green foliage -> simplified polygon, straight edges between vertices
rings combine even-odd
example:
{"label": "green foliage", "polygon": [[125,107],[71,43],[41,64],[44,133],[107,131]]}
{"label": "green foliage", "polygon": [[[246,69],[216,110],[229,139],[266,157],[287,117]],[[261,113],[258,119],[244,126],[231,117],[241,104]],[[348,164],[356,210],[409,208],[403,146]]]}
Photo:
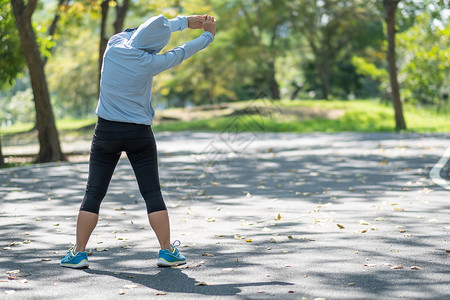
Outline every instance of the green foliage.
{"label": "green foliage", "polygon": [[[369,47],[377,47],[384,38],[382,31],[381,20],[375,15],[373,1],[345,1],[329,0],[321,1],[315,0],[313,1],[290,1],[292,13],[291,26],[296,29],[298,40],[305,39],[308,47],[306,51],[312,55],[305,58],[301,64],[305,77],[305,87],[318,97],[328,98],[331,94],[338,97],[347,97],[350,93],[357,94],[362,94],[361,89],[360,78],[351,62],[351,53],[363,55],[365,50]],[[301,47],[300,51],[305,52],[305,47]]]}
{"label": "green foliage", "polygon": [[21,123],[34,122],[35,117],[34,110],[33,93],[31,88],[21,91],[19,91],[14,94],[6,101],[2,101],[0,104],[0,119],[3,123],[12,124],[17,122]]}
{"label": "green foliage", "polygon": [[[59,41],[60,47],[56,49],[53,57],[48,62],[46,68],[48,81],[52,96],[55,114],[59,117],[82,117],[93,113],[97,102],[97,86],[98,54],[96,38],[91,31],[77,31],[77,35],[71,32],[72,38],[61,37]],[[89,26],[89,21],[84,24]],[[66,31],[71,31],[69,27]]]}
{"label": "green foliage", "polygon": [[[383,18],[380,1],[296,0],[170,0],[166,1],[148,0],[132,0],[125,21],[125,27],[135,27],[151,16],[161,13],[170,18],[178,15],[209,14],[216,16],[218,29],[214,43],[179,66],[160,74],[154,81],[153,97],[154,105],[180,106],[223,102],[269,96],[274,85],[279,85],[282,98],[320,98],[325,79],[329,80],[331,99],[384,96],[389,85],[386,61],[386,44],[382,26]],[[46,74],[52,96],[54,111],[58,118],[69,116],[78,117],[93,113],[97,99],[96,93],[101,0],[71,0],[69,4],[59,8],[60,19],[56,33],[49,39],[48,29],[56,12],[56,1],[42,1],[32,18],[43,56],[51,56],[46,65]],[[402,0],[398,12],[398,63],[403,98],[411,102],[445,105],[444,96],[449,93],[449,36],[447,0],[433,1]],[[6,89],[25,68],[19,38],[8,0],[0,0],[0,88]],[[18,86],[0,95],[0,118],[2,122],[34,122],[29,82],[27,86]],[[187,30],[174,33],[166,51],[200,35],[203,30]],[[109,10],[107,35],[111,35],[116,12],[113,5]]]}
{"label": "green foliage", "polygon": [[[392,108],[376,101],[360,100],[351,101],[298,100],[294,101],[279,101],[272,103],[286,111],[296,108],[311,108],[325,110],[342,110],[343,114],[337,118],[322,118],[324,117],[290,119],[285,116],[256,116],[246,115],[240,116],[238,121],[242,130],[246,128],[260,132],[295,132],[299,133],[312,132],[340,132],[344,131],[367,132],[394,132],[394,113]],[[404,105],[405,113],[408,120],[408,132],[450,132],[450,119],[448,115],[438,114],[432,109],[423,108],[419,109],[412,105]],[[182,131],[187,130],[216,131],[221,132],[236,121],[235,116],[182,122],[173,122],[154,126],[153,130],[157,132],[164,131]]]}
{"label": "green foliage", "polygon": [[19,35],[15,23],[15,19],[12,12],[12,8],[9,0],[0,0],[0,78],[0,90],[5,89],[12,86],[16,77],[22,73],[26,65],[23,55],[21,47]]}
{"label": "green foliage", "polygon": [[404,60],[401,69],[400,75],[402,79],[402,95],[406,100],[428,104],[434,104],[443,105],[445,101],[445,95],[449,95],[450,75],[450,23],[447,23],[445,27],[441,28],[433,25],[429,14],[423,14],[417,18],[416,24],[408,30],[398,35],[399,51]]}

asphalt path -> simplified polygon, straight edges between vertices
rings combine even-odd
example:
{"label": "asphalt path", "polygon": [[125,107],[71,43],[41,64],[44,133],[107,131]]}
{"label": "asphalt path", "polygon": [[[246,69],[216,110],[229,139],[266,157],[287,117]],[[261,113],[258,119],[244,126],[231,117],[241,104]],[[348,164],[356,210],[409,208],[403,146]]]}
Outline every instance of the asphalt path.
{"label": "asphalt path", "polygon": [[[187,132],[156,134],[159,156],[159,170],[163,194],[171,217],[172,239],[181,241],[180,251],[186,255],[188,262],[183,268],[157,268],[157,241],[147,222],[144,203],[141,197],[131,168],[125,156],[120,161],[100,211],[100,221],[88,245],[90,268],[83,271],[61,268],[58,263],[75,238],[76,215],[83,195],[88,172],[88,164],[84,162],[52,164],[1,170],[0,178],[0,299],[119,299],[135,297],[174,299],[186,298],[291,299],[391,299],[395,298],[450,299],[450,246],[449,239],[450,191],[432,179],[429,174],[450,146],[450,134],[432,134],[342,133],[336,134],[223,133]],[[438,172],[445,174],[446,163]]]}

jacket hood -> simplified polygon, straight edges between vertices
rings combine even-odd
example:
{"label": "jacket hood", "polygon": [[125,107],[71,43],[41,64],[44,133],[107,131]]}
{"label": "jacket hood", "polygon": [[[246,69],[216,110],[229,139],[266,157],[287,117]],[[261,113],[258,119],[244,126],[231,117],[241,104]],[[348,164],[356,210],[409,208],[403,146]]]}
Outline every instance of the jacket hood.
{"label": "jacket hood", "polygon": [[149,19],[138,27],[132,35],[130,39],[129,43],[132,47],[152,53],[159,52],[166,46],[170,39],[171,35],[171,30],[168,19],[162,15],[158,15]]}

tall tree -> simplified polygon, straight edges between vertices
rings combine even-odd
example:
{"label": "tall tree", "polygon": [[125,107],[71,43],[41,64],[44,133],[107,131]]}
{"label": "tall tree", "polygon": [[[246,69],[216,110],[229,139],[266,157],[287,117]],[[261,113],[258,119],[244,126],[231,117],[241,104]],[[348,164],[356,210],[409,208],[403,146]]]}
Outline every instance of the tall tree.
{"label": "tall tree", "polygon": [[[125,19],[129,6],[129,0],[124,0],[120,3],[116,0],[102,0],[101,5],[101,16],[100,33],[99,48],[98,81],[100,84],[100,78],[103,61],[103,56],[106,49],[109,38],[107,35],[107,26],[108,14],[110,5],[114,6],[116,11],[116,18],[113,23],[114,33],[118,33],[123,31],[123,27]],[[98,85],[98,95],[99,93],[99,84]]]}
{"label": "tall tree", "polygon": [[16,21],[16,25],[18,29],[22,48],[29,71],[33,91],[36,114],[36,119],[38,131],[38,136],[40,147],[36,162],[48,162],[66,160],[61,150],[58,133],[56,127],[53,113],[50,101],[50,97],[45,75],[43,62],[32,24],[32,16],[38,4],[38,0],[29,0],[26,5],[23,0],[11,0],[13,11]]}
{"label": "tall tree", "polygon": [[[17,30],[14,18],[12,14],[11,3],[7,0],[0,0],[0,55],[1,59],[0,60],[0,90],[10,87],[13,83],[18,74],[22,72],[26,64],[21,50],[20,39],[17,34]],[[1,147],[1,135],[0,137],[0,167],[4,164],[4,160]]]}
{"label": "tall tree", "polygon": [[[253,70],[253,74],[249,75],[254,78],[252,84],[256,91],[255,96],[263,92],[273,99],[280,99],[280,91],[279,84],[276,78],[277,71],[276,66],[277,59],[284,53],[287,38],[285,24],[290,12],[286,4],[289,1],[267,0],[262,1],[252,0],[246,0],[228,1],[217,0],[210,1],[221,23],[224,24],[221,30],[223,38],[228,39],[228,45],[222,50],[226,53],[233,52],[240,55],[245,62],[247,66],[252,65],[249,70],[245,70],[246,74]],[[245,68],[241,61],[241,69]],[[219,47],[218,43],[213,47]]]}
{"label": "tall tree", "polygon": [[321,92],[320,98],[328,99],[331,92],[331,77],[333,68],[336,64],[339,58],[344,52],[351,53],[353,41],[364,26],[366,26],[371,17],[371,7],[374,1],[350,0],[316,0],[306,1],[299,0],[295,1],[289,1],[291,16],[291,24],[294,30],[299,33],[304,37],[313,55],[313,63],[318,79]]}
{"label": "tall tree", "polygon": [[387,26],[387,34],[388,46],[387,57],[389,68],[391,95],[395,113],[396,130],[406,130],[406,123],[403,115],[402,102],[401,104],[399,85],[397,75],[396,55],[395,50],[396,46],[395,41],[396,30],[395,25],[395,16],[397,9],[400,0],[383,0],[383,5],[385,13],[385,19]]}

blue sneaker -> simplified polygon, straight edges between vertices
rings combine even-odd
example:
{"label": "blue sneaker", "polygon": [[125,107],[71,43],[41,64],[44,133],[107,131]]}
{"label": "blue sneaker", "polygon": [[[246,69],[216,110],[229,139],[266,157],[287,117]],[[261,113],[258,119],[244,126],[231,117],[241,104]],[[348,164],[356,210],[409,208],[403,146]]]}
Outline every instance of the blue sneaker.
{"label": "blue sneaker", "polygon": [[60,265],[64,267],[73,268],[77,269],[88,268],[89,266],[87,255],[87,252],[80,252],[74,253],[74,248],[71,248],[68,252],[62,259]]}
{"label": "blue sneaker", "polygon": [[[171,245],[172,249],[170,250],[164,249],[166,250],[160,250],[159,253],[158,259],[157,266],[162,267],[167,267],[181,265],[186,263],[186,258],[179,251],[176,247],[180,245],[180,241],[177,240]],[[177,246],[175,243],[178,242]]]}

